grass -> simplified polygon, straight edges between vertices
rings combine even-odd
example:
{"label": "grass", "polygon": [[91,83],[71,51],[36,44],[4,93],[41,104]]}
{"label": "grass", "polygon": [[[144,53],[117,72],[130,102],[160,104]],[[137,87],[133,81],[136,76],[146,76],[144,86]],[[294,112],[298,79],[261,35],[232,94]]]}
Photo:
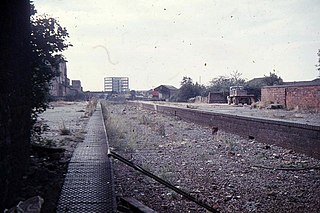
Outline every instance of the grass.
{"label": "grass", "polygon": [[158,129],[158,131],[159,135],[164,137],[165,135],[166,137],[165,125],[163,124],[159,124]]}
{"label": "grass", "polygon": [[62,120],[62,124],[59,129],[60,133],[60,135],[70,135],[71,133],[70,129],[66,127],[64,120]]}
{"label": "grass", "polygon": [[137,132],[135,132],[133,127],[126,123],[121,118],[120,114],[122,114],[122,111],[117,112],[109,111],[108,107],[108,103],[104,102],[102,102],[102,106],[104,118],[106,124],[107,134],[110,140],[110,144],[114,149],[122,151],[129,153],[131,153],[135,151],[137,145],[136,141],[138,136],[137,137]]}
{"label": "grass", "polygon": [[97,103],[98,102],[96,98],[92,98],[88,103],[86,107],[85,114],[87,116],[92,116],[92,115],[96,109]]}
{"label": "grass", "polygon": [[158,176],[164,180],[168,181],[166,182],[172,183],[174,179],[175,175],[172,169],[173,168],[165,167],[160,167],[161,169],[158,173],[159,175]]}
{"label": "grass", "polygon": [[140,123],[140,124],[149,125],[153,122],[152,121],[150,118],[143,114],[143,115],[138,118]]}

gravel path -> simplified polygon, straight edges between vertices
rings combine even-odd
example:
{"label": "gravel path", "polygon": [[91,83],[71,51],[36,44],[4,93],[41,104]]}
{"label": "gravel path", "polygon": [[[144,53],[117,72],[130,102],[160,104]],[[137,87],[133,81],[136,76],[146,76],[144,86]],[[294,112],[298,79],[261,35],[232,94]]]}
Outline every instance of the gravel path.
{"label": "gravel path", "polygon": [[[114,151],[184,190],[222,212],[319,212],[320,206],[320,161],[298,153],[279,147],[260,143],[256,141],[244,139],[235,135],[220,131],[213,134],[212,129],[153,112],[143,110],[136,107],[124,104],[111,104],[105,103],[107,110],[107,128],[110,145]],[[129,168],[120,162],[114,159],[114,171],[117,196],[133,197],[159,212],[206,212],[206,210],[193,203],[186,200],[179,195],[150,179]]]}

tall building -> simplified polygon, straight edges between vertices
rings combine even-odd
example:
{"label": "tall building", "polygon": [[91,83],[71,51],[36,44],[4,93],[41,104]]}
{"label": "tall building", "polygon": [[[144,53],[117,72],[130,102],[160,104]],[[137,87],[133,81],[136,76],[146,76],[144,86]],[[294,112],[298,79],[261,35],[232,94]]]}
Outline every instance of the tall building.
{"label": "tall building", "polygon": [[[58,70],[56,70],[60,75],[52,79],[50,87],[50,95],[60,97],[66,96],[67,94],[67,88],[70,84],[70,80],[67,76],[67,68],[66,61],[63,61],[59,63]],[[53,69],[55,69],[54,67]]]}
{"label": "tall building", "polygon": [[105,77],[104,80],[104,90],[105,92],[109,92],[124,93],[129,92],[129,78],[127,77]]}

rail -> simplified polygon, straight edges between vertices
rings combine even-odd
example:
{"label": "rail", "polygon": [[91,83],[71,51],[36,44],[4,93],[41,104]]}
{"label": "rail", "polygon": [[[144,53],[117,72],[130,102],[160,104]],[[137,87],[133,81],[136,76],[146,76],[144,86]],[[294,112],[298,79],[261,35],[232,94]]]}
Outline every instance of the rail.
{"label": "rail", "polygon": [[118,154],[112,151],[108,150],[108,157],[112,157],[122,162],[149,177],[162,184],[191,201],[195,202],[195,203],[209,211],[214,213],[218,213],[219,212],[217,209],[213,208],[207,204],[197,199],[188,193],[178,188],[166,181],[148,171],[128,160],[124,158]]}

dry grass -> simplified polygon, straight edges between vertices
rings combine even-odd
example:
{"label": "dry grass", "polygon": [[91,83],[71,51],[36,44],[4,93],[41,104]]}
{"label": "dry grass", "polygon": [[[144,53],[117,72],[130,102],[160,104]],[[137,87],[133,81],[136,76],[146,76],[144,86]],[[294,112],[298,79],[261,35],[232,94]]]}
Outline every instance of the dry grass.
{"label": "dry grass", "polygon": [[113,138],[112,139],[111,141],[115,141],[115,142],[111,144],[113,149],[119,150],[127,152],[134,152],[135,148],[136,148],[137,132],[135,132],[134,128],[128,124],[124,122],[121,118],[117,116],[111,111],[109,111],[108,107],[108,103],[104,102],[102,102],[103,113],[106,125],[107,133],[109,138]]}
{"label": "dry grass", "polygon": [[66,127],[64,120],[62,120],[62,123],[59,128],[60,135],[70,135],[71,133],[70,129]]}
{"label": "dry grass", "polygon": [[86,107],[85,114],[87,116],[92,116],[92,115],[96,109],[97,103],[98,102],[96,98],[92,98],[88,103]]}

